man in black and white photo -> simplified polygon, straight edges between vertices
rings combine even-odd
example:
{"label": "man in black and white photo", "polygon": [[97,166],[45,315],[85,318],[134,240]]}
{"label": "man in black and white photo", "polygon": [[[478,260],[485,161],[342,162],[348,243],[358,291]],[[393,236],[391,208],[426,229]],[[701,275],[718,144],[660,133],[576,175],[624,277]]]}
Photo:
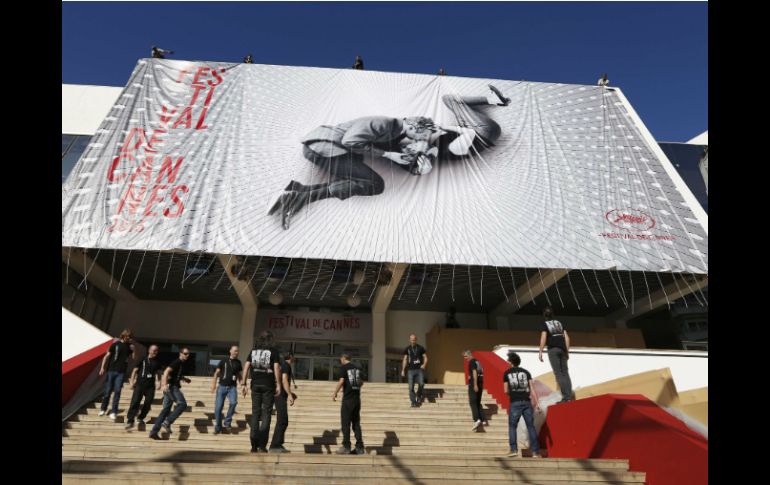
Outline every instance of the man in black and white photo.
{"label": "man in black and white photo", "polygon": [[[306,185],[293,180],[286,186],[285,191],[268,211],[269,216],[280,211],[283,228],[288,230],[292,216],[310,203],[328,198],[343,200],[353,196],[371,196],[381,194],[385,188],[384,178],[364,162],[364,155],[386,158],[408,170],[414,169],[416,174],[426,174],[431,170],[428,157],[417,158],[416,154],[406,154],[401,151],[401,141],[427,141],[436,130],[432,119],[423,117],[397,118],[378,116],[370,116],[356,119],[333,126],[323,125],[313,130],[302,139],[304,157],[320,168],[329,182]],[[431,153],[438,153],[438,148]]]}

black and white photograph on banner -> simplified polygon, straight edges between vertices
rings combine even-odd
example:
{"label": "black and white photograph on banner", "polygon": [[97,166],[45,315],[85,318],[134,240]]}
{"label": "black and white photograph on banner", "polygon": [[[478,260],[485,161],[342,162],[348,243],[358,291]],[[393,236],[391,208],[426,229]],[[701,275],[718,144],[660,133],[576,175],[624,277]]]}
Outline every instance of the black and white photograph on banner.
{"label": "black and white photograph on banner", "polygon": [[[176,249],[196,251],[333,259],[387,260],[439,264],[591,268],[704,273],[708,265],[704,212],[663,160],[661,151],[618,87],[599,86],[241,63],[194,62],[154,58],[139,60],[118,101],[103,122],[63,187],[64,244],[81,247]],[[196,222],[198,214],[206,214],[206,226]]]}
{"label": "black and white photograph on banner", "polygon": [[286,187],[286,191],[269,211],[271,215],[280,209],[284,230],[289,228],[291,216],[297,213],[308,203],[332,197],[342,200],[355,195],[378,195],[383,192],[385,185],[383,178],[363,163],[363,155],[368,154],[388,159],[415,175],[428,175],[438,157],[446,159],[467,156],[472,146],[478,151],[494,144],[501,132],[500,126],[478,108],[483,105],[495,105],[506,106],[510,103],[494,86],[490,85],[494,98],[442,96],[442,102],[456,117],[456,124],[445,127],[438,126],[428,117],[409,117],[402,120],[375,116],[361,118],[334,126],[322,126],[305,136],[303,140],[305,157],[327,173],[331,183],[306,185],[292,180]]}

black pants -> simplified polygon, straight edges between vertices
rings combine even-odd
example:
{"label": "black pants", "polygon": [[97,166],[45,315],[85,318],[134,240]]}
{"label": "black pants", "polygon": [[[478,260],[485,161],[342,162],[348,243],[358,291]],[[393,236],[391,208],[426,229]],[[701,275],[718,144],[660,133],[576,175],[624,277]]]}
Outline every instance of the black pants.
{"label": "black pants", "polygon": [[492,144],[500,137],[502,130],[498,123],[476,107],[479,106],[490,105],[485,97],[462,97],[450,95],[446,95],[442,97],[442,101],[453,113],[456,117],[459,125],[474,129],[477,135],[482,138],[485,143]]}
{"label": "black pants", "polygon": [[275,389],[273,386],[253,385],[251,390],[252,404],[252,409],[250,439],[252,448],[266,448],[267,446],[271,417],[272,408],[274,403],[274,393]]}
{"label": "black pants", "polygon": [[347,448],[351,448],[350,433],[351,424],[352,426],[356,440],[356,448],[364,447],[360,422],[360,412],[361,406],[360,397],[356,396],[351,398],[343,398],[341,409],[341,419],[343,439],[342,445]]}
{"label": "black pants", "polygon": [[483,381],[478,380],[478,387],[479,391],[475,393],[472,383],[469,385],[468,389],[469,403],[471,408],[473,420],[474,422],[479,421],[483,421],[486,419],[484,415],[483,408],[481,404],[482,397],[483,393]]}
{"label": "black pants", "polygon": [[278,448],[283,446],[284,442],[284,436],[289,423],[288,418],[287,400],[288,396],[282,393],[279,397],[275,398],[275,405],[277,421],[273,431],[273,435],[270,446],[272,448]]}
{"label": "black pants", "polygon": [[320,183],[308,186],[313,189],[324,189],[324,191],[314,196],[311,201],[318,200],[331,196],[343,200],[355,195],[368,196],[381,194],[384,190],[384,179],[370,167],[364,163],[363,155],[351,152],[346,154],[334,157],[323,157],[304,145],[303,154],[307,159],[319,167],[325,175],[328,175],[328,183],[323,183],[326,180],[319,180]]}
{"label": "black pants", "polygon": [[133,391],[133,393],[127,415],[127,422],[132,424],[139,408],[140,402],[144,397],[144,402],[139,413],[138,417],[140,420],[144,420],[150,410],[155,394],[155,384],[151,383],[145,384],[137,384]]}

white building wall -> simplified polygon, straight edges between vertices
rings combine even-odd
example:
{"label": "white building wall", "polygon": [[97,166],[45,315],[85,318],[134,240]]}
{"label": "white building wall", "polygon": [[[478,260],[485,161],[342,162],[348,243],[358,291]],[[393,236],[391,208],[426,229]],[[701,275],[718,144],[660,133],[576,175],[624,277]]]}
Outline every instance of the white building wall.
{"label": "white building wall", "polygon": [[[387,312],[386,335],[386,347],[405,348],[408,344],[409,335],[413,333],[417,336],[418,342],[425,347],[426,335],[436,324],[444,324],[446,317],[444,312],[409,311],[396,310]],[[462,328],[472,328],[483,329],[487,328],[487,321],[486,314],[462,313],[457,313],[456,318]]]}
{"label": "white building wall", "polygon": [[116,102],[122,91],[123,87],[94,86],[62,84],[62,134],[87,135],[94,135],[99,126]]}

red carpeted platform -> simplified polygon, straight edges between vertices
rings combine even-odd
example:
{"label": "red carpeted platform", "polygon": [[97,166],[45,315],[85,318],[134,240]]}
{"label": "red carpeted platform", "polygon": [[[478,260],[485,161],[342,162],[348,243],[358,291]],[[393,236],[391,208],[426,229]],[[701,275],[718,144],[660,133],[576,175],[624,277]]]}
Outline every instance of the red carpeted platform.
{"label": "red carpeted platform", "polygon": [[549,458],[608,458],[629,459],[631,471],[645,471],[648,485],[703,485],[708,483],[708,440],[665,411],[655,403],[641,395],[607,394],[549,407],[546,422],[540,431],[540,442],[547,447]]}
{"label": "red carpeted platform", "polygon": [[63,362],[62,363],[62,406],[65,405],[92,371],[98,366],[100,361],[114,340],[110,340]]}

